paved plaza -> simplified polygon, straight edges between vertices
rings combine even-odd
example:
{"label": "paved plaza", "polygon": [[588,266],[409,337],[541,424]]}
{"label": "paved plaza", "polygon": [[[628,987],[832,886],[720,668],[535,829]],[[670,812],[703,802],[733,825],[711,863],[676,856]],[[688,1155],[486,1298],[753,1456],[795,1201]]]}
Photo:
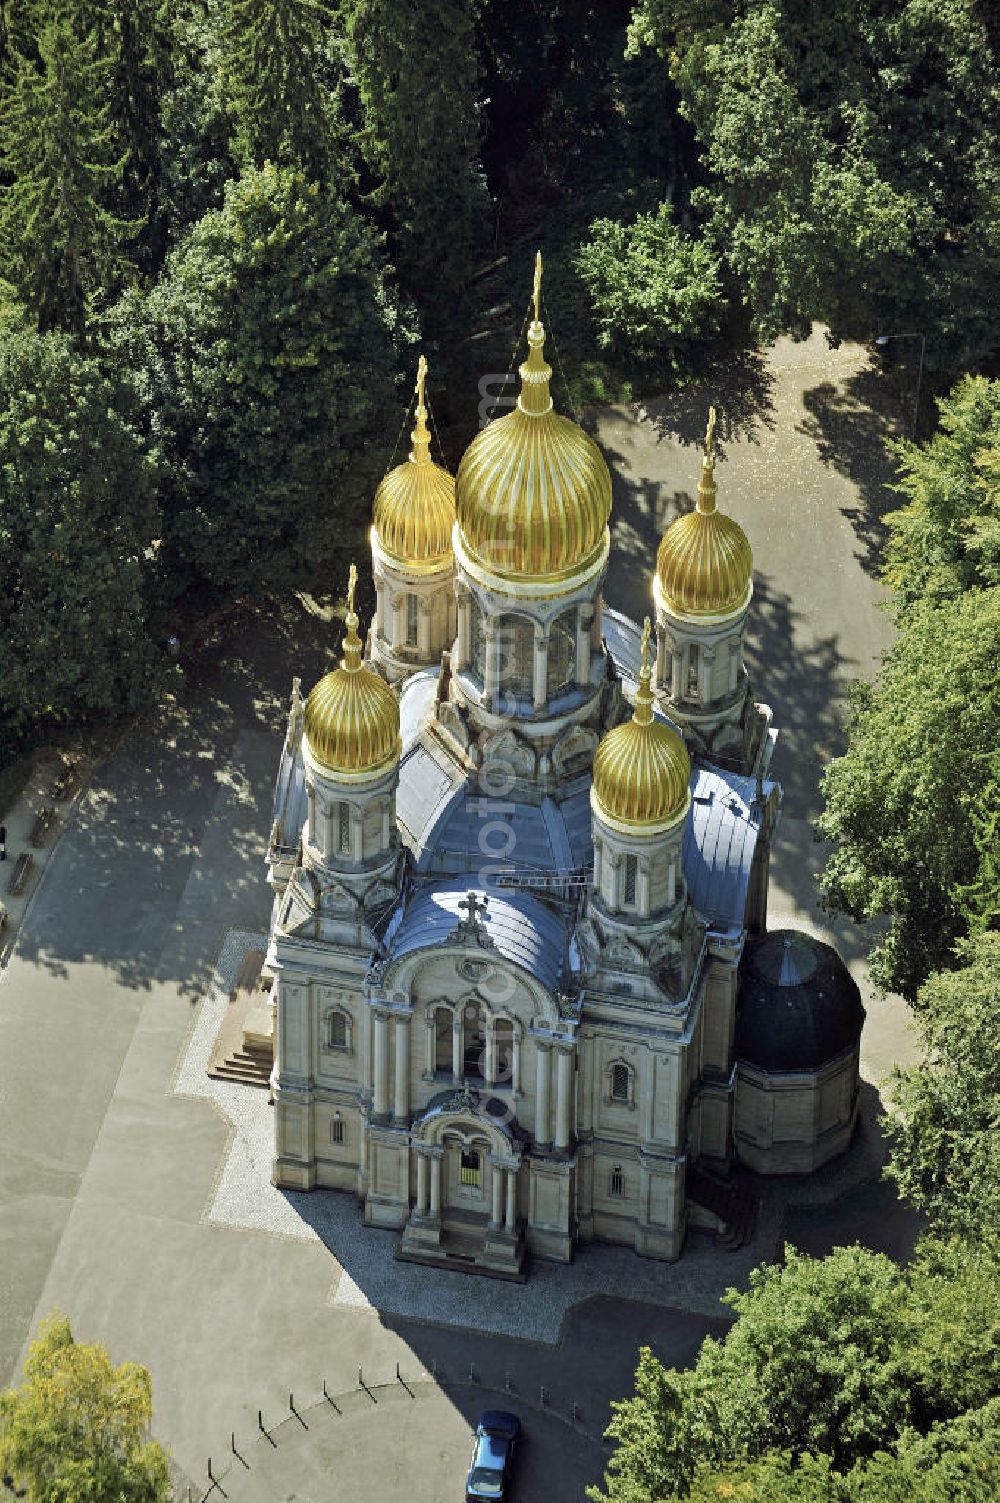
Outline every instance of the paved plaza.
{"label": "paved plaza", "polygon": [[[228,1468],[233,1498],[390,1498],[420,1470],[427,1500],[459,1496],[475,1413],[510,1382],[529,1433],[522,1496],[579,1500],[584,1482],[599,1480],[608,1400],[627,1392],[641,1341],[672,1363],[691,1362],[704,1335],[726,1329],[720,1293],[788,1237],[815,1252],[856,1236],[905,1256],[917,1228],[880,1181],[879,1084],[892,1061],[913,1055],[901,1002],[869,995],[860,933],[820,911],[813,876],[823,858],[811,835],[821,766],[840,749],[847,682],[873,673],[891,634],[874,571],[888,493],[880,444],[895,415],[856,347],[830,352],[818,336],[804,345],[778,344],[769,361],[640,415],[625,407],[599,413],[596,432],[615,475],[615,533],[609,604],[641,614],[657,538],[677,508],[694,496],[707,400],[719,402],[719,501],[744,527],[759,560],[748,640],[758,696],[771,704],[782,734],[774,767],[787,796],[772,866],[770,923],[806,926],[842,949],[870,1008],[862,1046],[864,1124],[850,1156],[818,1179],[768,1187],[753,1245],[730,1255],[697,1238],[678,1265],[656,1264],[610,1248],[586,1248],[572,1267],[539,1266],[524,1287],[394,1263],[394,1236],[365,1230],[349,1197],[284,1195],[270,1187],[267,1095],[205,1078],[204,1066],[237,957],[266,928],[270,905],[263,866],[273,780],[292,671],[312,683],[337,647],[336,632],[295,604],[246,620],[218,656],[202,658],[178,699],[130,730],[81,798],[32,898],[0,983],[0,1382],[16,1375],[26,1340],[53,1305],[68,1312],[78,1338],[104,1340],[115,1358],[143,1361],[153,1372],[156,1431],[200,1496],[208,1457]],[[281,1429],[278,1451],[258,1431],[258,1411]],[[371,1434],[382,1435],[377,1463],[361,1468]],[[234,1432],[252,1470],[230,1454]],[[359,1366],[380,1403],[358,1390]],[[289,1414],[290,1393],[310,1428]],[[339,1416],[321,1393],[344,1398]]]}

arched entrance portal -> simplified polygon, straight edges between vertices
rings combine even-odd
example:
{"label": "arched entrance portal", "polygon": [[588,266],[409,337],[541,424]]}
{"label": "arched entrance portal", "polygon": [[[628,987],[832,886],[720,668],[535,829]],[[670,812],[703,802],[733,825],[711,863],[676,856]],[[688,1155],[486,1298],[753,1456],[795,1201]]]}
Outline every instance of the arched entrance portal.
{"label": "arched entrance portal", "polygon": [[411,1130],[411,1187],[415,1192],[411,1212],[403,1233],[399,1257],[442,1265],[486,1269],[515,1279],[523,1278],[524,1238],[517,1209],[522,1147],[510,1121],[487,1110],[490,1104],[502,1109],[500,1101],[481,1101],[478,1093],[466,1090],[458,1093],[444,1093],[433,1099]]}

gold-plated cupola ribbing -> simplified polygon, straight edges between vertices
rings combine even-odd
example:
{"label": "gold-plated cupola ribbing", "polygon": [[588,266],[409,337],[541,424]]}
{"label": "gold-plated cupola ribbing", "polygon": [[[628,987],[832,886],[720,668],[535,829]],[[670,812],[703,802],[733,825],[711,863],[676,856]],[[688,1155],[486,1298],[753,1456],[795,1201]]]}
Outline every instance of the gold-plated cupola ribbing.
{"label": "gold-plated cupola ribbing", "polygon": [[347,630],[343,642],[343,655],[339,667],[323,677],[311,691],[305,704],[304,721],[305,740],[313,756],[322,767],[337,776],[350,778],[369,777],[386,771],[399,758],[401,751],[399,707],[394,694],[385,681],[362,663],[362,643],[357,631],[359,620],[353,605],[358,570],[351,564],[346,621]]}
{"label": "gold-plated cupola ribbing", "polygon": [[408,460],[390,471],[382,480],[376,492],[373,511],[373,538],[393,563],[411,573],[431,573],[447,565],[452,559],[452,535],[455,519],[455,481],[448,471],[431,460],[425,400],[426,360],[421,354],[418,364],[416,391],[415,425],[411,433],[412,448]]}
{"label": "gold-plated cupola ribbing", "polygon": [[611,509],[611,483],[607,466],[597,445],[576,423],[554,411],[549,386],[552,372],[544,357],[545,331],[540,318],[541,254],[536,257],[533,318],[528,330],[529,355],[520,368],[521,387],[515,411],[492,422],[472,441],[460,464],[456,480],[456,509],[461,540],[471,559],[488,573],[510,582],[553,582],[584,572],[598,560],[607,545],[607,527]]}
{"label": "gold-plated cupola ribbing", "polygon": [[598,746],[593,767],[592,804],[597,815],[612,826],[650,835],[667,830],[686,815],[690,802],[690,760],[682,739],[674,730],[654,718],[649,651],[651,628],[648,617],[644,624],[642,640],[642,663],[632,720],[607,732]]}
{"label": "gold-plated cupola ribbing", "polygon": [[667,609],[677,616],[698,618],[725,616],[746,607],[752,590],[752,552],[745,534],[737,522],[719,511],[716,504],[714,433],[716,416],[714,406],[710,411],[696,510],[677,519],[667,530],[659,546],[656,571],[658,592]]}

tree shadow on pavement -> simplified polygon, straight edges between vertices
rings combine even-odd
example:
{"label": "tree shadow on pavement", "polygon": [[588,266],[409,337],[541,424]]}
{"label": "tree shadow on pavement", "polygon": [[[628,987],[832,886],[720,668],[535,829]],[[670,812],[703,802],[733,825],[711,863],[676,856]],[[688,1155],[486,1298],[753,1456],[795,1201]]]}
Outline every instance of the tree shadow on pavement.
{"label": "tree shadow on pavement", "polygon": [[883,518],[904,503],[891,489],[897,472],[886,445],[889,439],[900,436],[900,409],[898,396],[878,369],[869,367],[835,384],[826,381],[803,393],[803,402],[808,414],[798,429],[815,442],[820,462],[848,478],[858,491],[860,506],[840,508],[851,523],[860,546],[856,556],[863,570],[877,578],[881,570],[888,531]]}
{"label": "tree shadow on pavement", "polygon": [[773,401],[775,377],[763,352],[750,348],[726,354],[703,379],[665,395],[636,404],[636,416],[646,418],[653,424],[658,440],[672,439],[680,444],[701,447],[705,438],[709,406],[715,405],[717,413],[715,441],[720,458],[725,459],[727,442],[736,439],[756,444],[760,442],[759,429],[774,430]]}

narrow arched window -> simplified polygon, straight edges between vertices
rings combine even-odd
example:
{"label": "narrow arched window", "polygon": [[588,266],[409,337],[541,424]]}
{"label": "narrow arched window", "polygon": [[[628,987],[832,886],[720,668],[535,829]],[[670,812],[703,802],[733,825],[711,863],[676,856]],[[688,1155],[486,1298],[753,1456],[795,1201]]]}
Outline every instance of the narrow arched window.
{"label": "narrow arched window", "polygon": [[351,827],[350,806],[344,802],[339,802],[336,806],[336,849],[339,854],[350,855],[351,851]]}
{"label": "narrow arched window", "polygon": [[486,646],[483,613],[478,601],[473,594],[469,601],[469,668],[477,676],[481,684],[485,679],[485,656]]}
{"label": "narrow arched window", "polygon": [[688,648],[688,668],[687,673],[686,696],[689,700],[696,700],[700,699],[699,686],[699,650],[697,644],[690,644]]}
{"label": "narrow arched window", "polygon": [[624,1179],[621,1165],[615,1165],[612,1169],[610,1174],[609,1193],[611,1197],[618,1198],[623,1197],[624,1193]]}
{"label": "narrow arched window", "polygon": [[418,643],[418,627],[419,605],[418,596],[411,592],[405,596],[405,644],[409,647],[416,647]]}
{"label": "narrow arched window", "polygon": [[533,624],[523,617],[506,617],[501,619],[499,631],[500,671],[499,679],[501,692],[522,699],[531,699],[533,694],[533,677],[535,632]]}
{"label": "narrow arched window", "polygon": [[638,863],[637,857],[632,853],[625,856],[624,867],[623,896],[623,906],[634,907],[636,903],[636,898]]}
{"label": "narrow arched window", "polygon": [[630,1071],[628,1066],[622,1063],[614,1063],[611,1068],[610,1094],[612,1101],[628,1104],[630,1098]]}
{"label": "narrow arched window", "polygon": [[346,1141],[345,1136],[345,1124],[339,1114],[332,1119],[330,1133],[331,1143],[335,1145],[342,1145]]}
{"label": "narrow arched window", "polygon": [[575,679],[575,659],[576,611],[569,611],[563,613],[552,625],[549,636],[547,666],[547,690],[549,698],[555,698],[573,687]]}
{"label": "narrow arched window", "polygon": [[462,1185],[479,1188],[481,1184],[481,1156],[477,1150],[463,1150],[461,1154],[460,1181]]}
{"label": "narrow arched window", "polygon": [[327,1048],[332,1049],[347,1050],[349,1043],[348,1018],[342,1011],[331,1011],[326,1017],[326,1040]]}
{"label": "narrow arched window", "polygon": [[451,1075],[453,1068],[453,1032],[454,1022],[451,1010],[445,1007],[438,1007],[435,1012],[434,1032],[435,1040],[435,1052],[434,1069]]}

